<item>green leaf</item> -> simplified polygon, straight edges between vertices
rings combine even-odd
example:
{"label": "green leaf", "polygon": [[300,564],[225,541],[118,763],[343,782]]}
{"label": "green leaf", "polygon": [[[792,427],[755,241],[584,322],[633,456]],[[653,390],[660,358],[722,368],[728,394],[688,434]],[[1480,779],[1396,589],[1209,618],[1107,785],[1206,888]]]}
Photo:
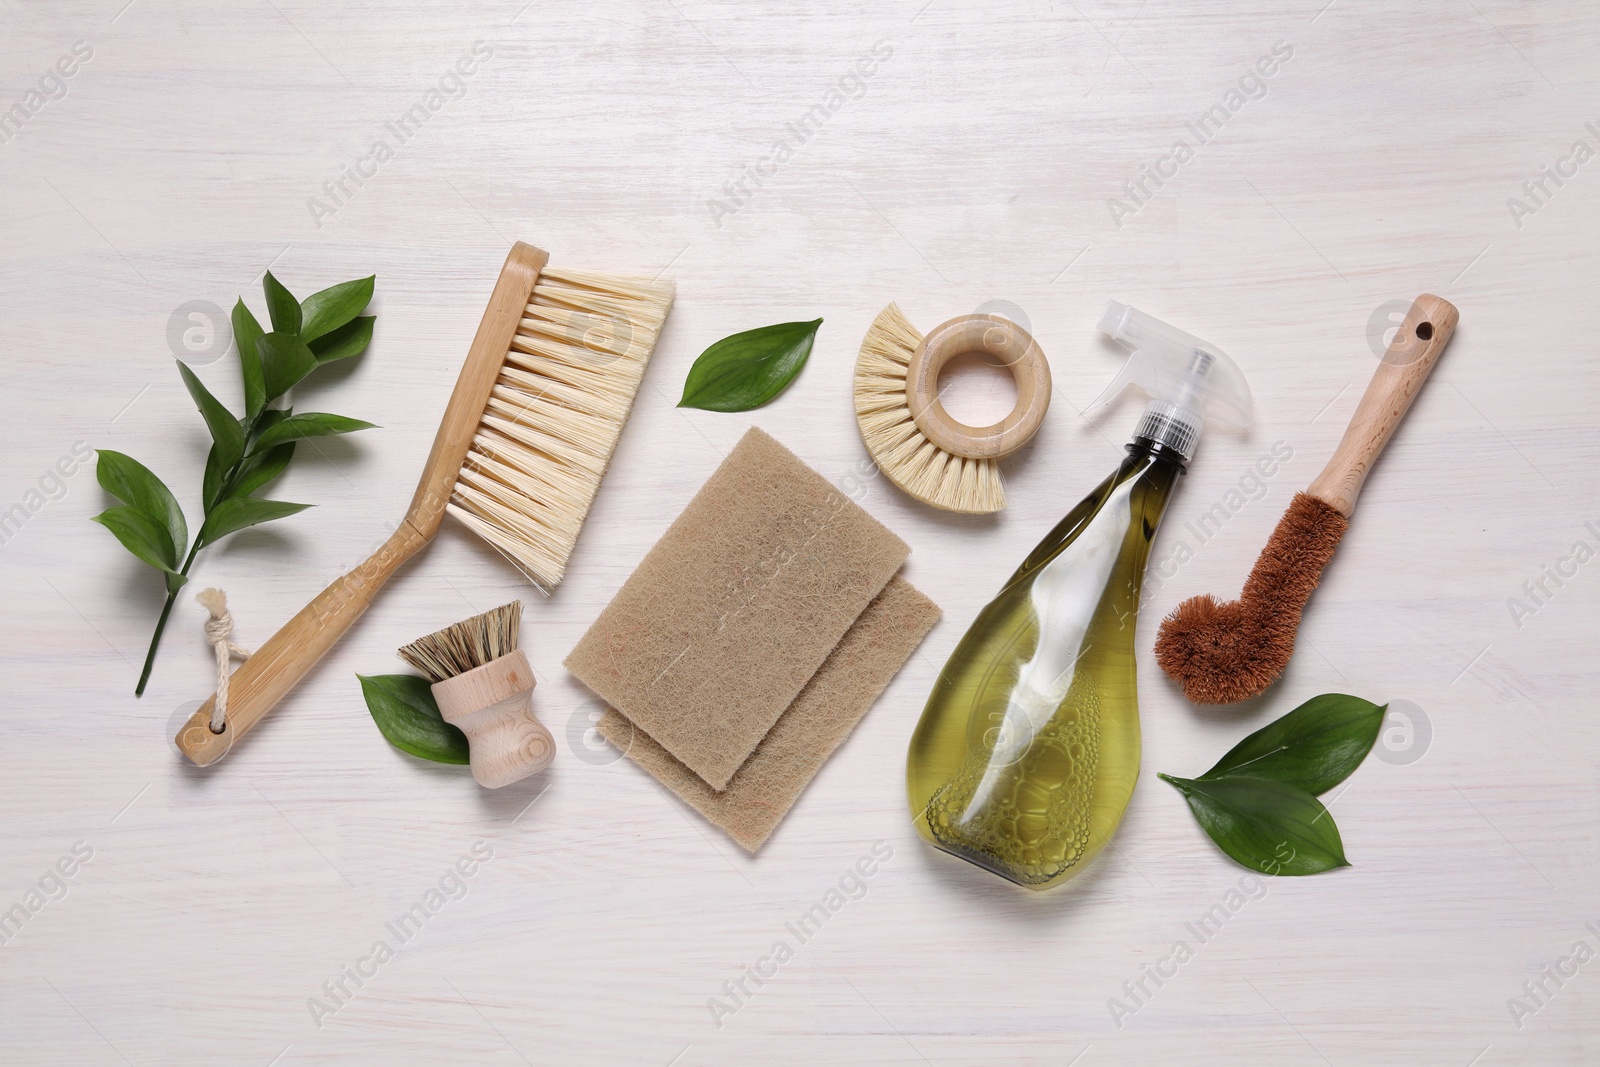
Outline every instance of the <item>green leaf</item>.
{"label": "green leaf", "polygon": [[225,472],[221,465],[220,452],[214,442],[209,451],[203,476],[202,491],[203,512],[209,513],[215,504],[220,493]]}
{"label": "green leaf", "polygon": [[232,327],[239,355],[247,420],[255,418],[265,404],[265,384],[258,345],[265,332],[240,298],[232,312]]}
{"label": "green leaf", "polygon": [[298,335],[302,325],[302,313],[301,306],[297,299],[268,271],[263,278],[263,287],[274,332],[280,332]]}
{"label": "green leaf", "polygon": [[258,434],[293,414],[293,407],[273,408],[264,410],[257,421],[257,430]]}
{"label": "green leaf", "polygon": [[443,720],[428,682],[419,676],[402,674],[379,676],[357,676],[370,714],[384,737],[391,745],[417,757],[442,763],[464,765],[469,763],[469,744],[463,732]]}
{"label": "green leaf", "polygon": [[[240,464],[234,484],[227,494],[228,498],[248,496],[280,475],[293,455],[293,444],[272,449],[266,452],[253,448]],[[208,458],[205,487],[206,510],[208,514],[221,497],[221,471],[216,474],[217,481],[214,486],[211,462]],[[267,431],[292,414],[292,409],[264,409],[257,421],[257,434]]]}
{"label": "green leaf", "polygon": [[264,374],[265,399],[269,402],[277,398],[300,381],[317,366],[317,360],[307,345],[294,333],[274,331],[263,336],[258,343],[258,351]]}
{"label": "green leaf", "polygon": [[307,297],[301,304],[302,323],[298,330],[303,340],[309,343],[347,324],[366,308],[373,294],[376,276],[368,277],[338,284]]}
{"label": "green leaf", "polygon": [[371,341],[375,316],[361,316],[310,343],[311,349],[320,365],[358,355],[367,348]]}
{"label": "green leaf", "polygon": [[739,412],[759,407],[771,400],[791,382],[805,365],[811,351],[816,332],[823,319],[806,322],[781,323],[735,334],[714,343],[701,354],[690,369],[679,406],[724,412]]}
{"label": "green leaf", "polygon": [[184,516],[173,494],[158,477],[141,463],[122,453],[100,448],[97,452],[97,480],[104,489],[164,531],[173,550],[163,557],[166,569],[177,567],[177,554],[187,547],[187,528]]}
{"label": "green leaf", "polygon": [[1348,865],[1334,819],[1314,796],[1294,786],[1270,780],[1242,776],[1207,780],[1189,780],[1158,774],[1183,794],[1198,822],[1215,843],[1234,860],[1255,871],[1273,875],[1309,875]]}
{"label": "green leaf", "polygon": [[263,454],[258,454],[247,460],[245,468],[230,497],[246,497],[268,484],[280,475],[292,459],[295,448],[293,441],[278,446]]}
{"label": "green leaf", "polygon": [[260,434],[252,448],[252,453],[259,453],[286,442],[304,438],[341,434],[374,427],[372,423],[327,413],[314,412],[286,417]]}
{"label": "green leaf", "polygon": [[291,515],[306,509],[311,505],[236,496],[218,503],[207,517],[201,531],[202,544],[209,545],[230,533],[251,526]]}
{"label": "green leaf", "polygon": [[169,534],[160,524],[132,505],[119,505],[94,516],[92,520],[106,527],[136,557],[163,572],[174,572],[176,565],[176,552]]}
{"label": "green leaf", "polygon": [[243,454],[245,435],[238,419],[211,394],[200,380],[186,364],[178,361],[178,368],[186,386],[207,424],[218,452],[218,461],[223,471],[230,470]]}
{"label": "green leaf", "polygon": [[1325,694],[1310,699],[1292,711],[1243,739],[1199,779],[1206,780],[1242,776],[1266,779],[1297,787],[1313,795],[1323,794],[1349,776],[1366,757],[1378,737],[1386,708],[1345,694]]}

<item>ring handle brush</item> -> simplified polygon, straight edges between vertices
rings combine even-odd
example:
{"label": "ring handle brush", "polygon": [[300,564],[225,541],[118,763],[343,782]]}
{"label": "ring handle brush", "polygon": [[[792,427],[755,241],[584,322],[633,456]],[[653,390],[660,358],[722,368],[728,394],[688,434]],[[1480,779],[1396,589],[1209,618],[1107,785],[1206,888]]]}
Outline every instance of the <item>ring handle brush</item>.
{"label": "ring handle brush", "polygon": [[1258,695],[1280,676],[1292,654],[1302,612],[1343,535],[1366,478],[1439,359],[1456,328],[1459,315],[1453,304],[1427,293],[1415,299],[1372,378],[1332,458],[1304,493],[1297,493],[1250,574],[1239,600],[1222,603],[1207,594],[1184,601],[1163,623],[1156,643],[1157,659],[1164,672],[1180,683],[1188,699],[1201,704],[1228,704]]}
{"label": "ring handle brush", "polygon": [[[923,336],[893,303],[878,314],[862,343],[853,382],[854,404],[862,439],[881,472],[906,493],[934,507],[963,514],[986,515],[1006,507],[998,461],[1020,449],[1040,428],[1051,398],[1050,367],[1041,348],[1022,327],[998,315],[972,314],[950,319]],[[989,355],[1013,376],[1018,402],[1004,419],[986,427],[973,427],[953,419],[939,399],[939,373],[952,359],[971,352]]]}
{"label": "ring handle brush", "polygon": [[[1051,379],[1048,363],[1038,344],[1022,327],[998,315],[974,314],[951,319],[929,331],[915,350],[908,367],[906,388],[908,409],[918,429],[937,446],[954,455],[970,459],[1002,459],[1014,453],[1030,440],[1041,426],[1051,399]],[[977,352],[992,357],[1013,376],[1018,396],[1012,411],[1000,421],[985,427],[971,427],[950,416],[939,399],[939,375],[946,365],[956,357]]]}

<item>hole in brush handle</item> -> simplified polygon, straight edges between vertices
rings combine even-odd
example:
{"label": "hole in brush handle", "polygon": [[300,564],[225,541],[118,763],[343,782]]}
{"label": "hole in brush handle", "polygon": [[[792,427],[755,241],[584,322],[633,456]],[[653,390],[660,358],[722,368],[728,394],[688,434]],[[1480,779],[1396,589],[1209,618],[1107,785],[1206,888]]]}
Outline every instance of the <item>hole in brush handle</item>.
{"label": "hole in brush handle", "polygon": [[1367,386],[1332,457],[1307,491],[1349,518],[1368,475],[1439,360],[1453,334],[1460,315],[1451,303],[1429,293],[1417,297]]}

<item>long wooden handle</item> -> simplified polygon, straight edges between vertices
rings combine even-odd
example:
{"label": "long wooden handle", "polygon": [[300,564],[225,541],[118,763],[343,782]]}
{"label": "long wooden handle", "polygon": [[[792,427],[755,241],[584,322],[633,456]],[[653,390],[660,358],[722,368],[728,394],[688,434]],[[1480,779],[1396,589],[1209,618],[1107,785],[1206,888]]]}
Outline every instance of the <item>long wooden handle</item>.
{"label": "long wooden handle", "polygon": [[431,538],[439,528],[454,487],[522,317],[548,259],[548,253],[519,240],[508,253],[442,419],[419,484],[407,512],[407,520],[426,537]]}
{"label": "long wooden handle", "polygon": [[1373,376],[1332,458],[1307,490],[1311,496],[1317,497],[1348,518],[1369,472],[1437,362],[1457,326],[1458,309],[1440,297],[1425,293],[1414,301]]}
{"label": "long wooden handle", "polygon": [[359,618],[389,575],[437,533],[454,485],[521,318],[547,260],[547,252],[517,241],[507,256],[459,376],[405,520],[384,545],[365,562],[329,586],[273,636],[231,676],[225,728],[219,735],[210,732],[209,722],[215,699],[214,695],[181,728],[174,740],[179,750],[195,764],[206,767],[226,754],[233,743],[271,710]]}
{"label": "long wooden handle", "polygon": [[429,541],[406,521],[370,558],[331,584],[247,659],[230,678],[225,728],[220,734],[211,733],[210,721],[215,694],[180,729],[174,741],[181,753],[198,766],[207,766],[224,756],[235,741],[266,715],[314,666],[367,609],[376,593],[395,570]]}

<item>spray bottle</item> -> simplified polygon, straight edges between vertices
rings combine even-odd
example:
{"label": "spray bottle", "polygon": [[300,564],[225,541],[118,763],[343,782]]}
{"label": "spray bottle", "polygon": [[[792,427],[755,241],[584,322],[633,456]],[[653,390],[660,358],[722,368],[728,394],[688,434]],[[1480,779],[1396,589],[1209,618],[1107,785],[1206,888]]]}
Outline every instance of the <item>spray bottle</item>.
{"label": "spray bottle", "polygon": [[1109,302],[1099,328],[1131,351],[1124,367],[1097,404],[1107,404],[1132,384],[1150,396],[1121,465],[1043,539],[969,628],[942,671],[911,741],[907,764],[908,799],[917,830],[929,843],[1032,890],[1050,888],[1083,871],[1114,834],[1133,792],[1141,759],[1133,636],[1149,549],[1178,476],[1184,473],[1206,424],[1248,427],[1253,413],[1249,387],[1240,368],[1216,347],[1126,305]]}

